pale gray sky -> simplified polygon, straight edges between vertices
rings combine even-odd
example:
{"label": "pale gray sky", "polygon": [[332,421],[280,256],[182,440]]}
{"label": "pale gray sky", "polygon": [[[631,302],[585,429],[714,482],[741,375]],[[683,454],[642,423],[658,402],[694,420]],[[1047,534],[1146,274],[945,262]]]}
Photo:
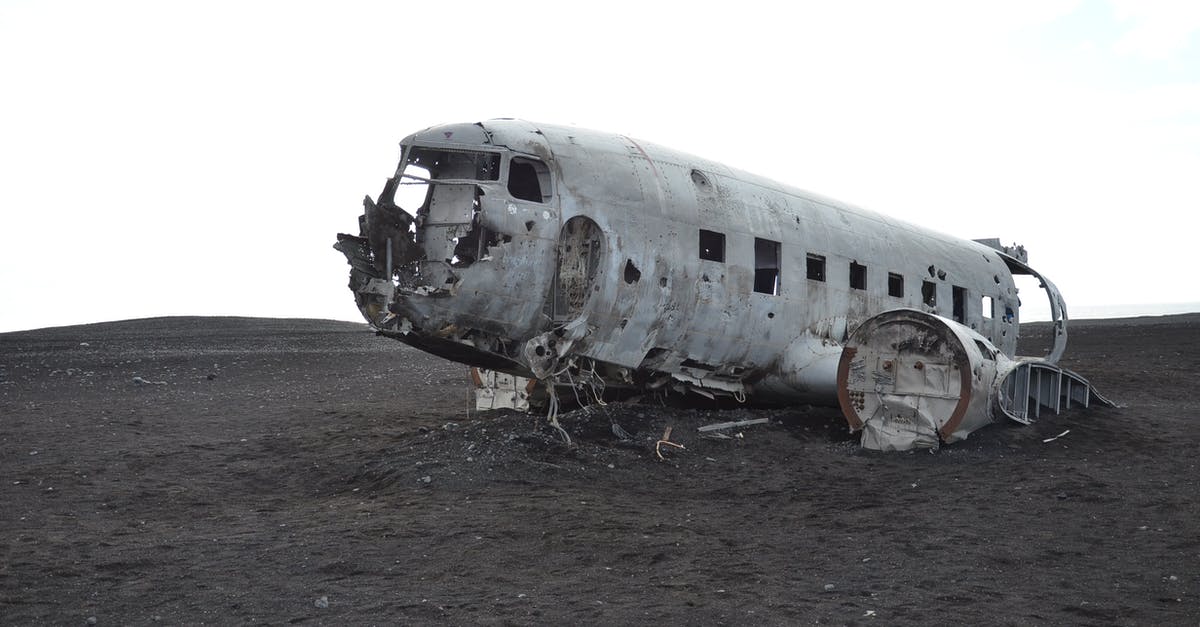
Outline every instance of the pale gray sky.
{"label": "pale gray sky", "polygon": [[399,138],[431,124],[506,116],[606,130],[660,143],[965,238],[994,237],[1027,245],[1033,265],[1056,282],[1072,306],[1200,301],[1193,223],[1200,199],[1200,3],[1192,1],[1068,0],[994,3],[942,2],[653,3],[477,2],[98,2],[0,0],[0,234],[0,331],[156,315],[211,314],[358,319],[341,255],[330,248],[337,231],[355,231],[363,194],[376,195],[395,166]]}

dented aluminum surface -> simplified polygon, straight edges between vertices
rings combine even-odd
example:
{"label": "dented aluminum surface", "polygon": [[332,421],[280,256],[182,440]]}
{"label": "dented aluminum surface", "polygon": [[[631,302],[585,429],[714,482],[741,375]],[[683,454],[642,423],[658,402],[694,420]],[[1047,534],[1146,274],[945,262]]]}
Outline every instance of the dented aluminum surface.
{"label": "dented aluminum surface", "polygon": [[[366,197],[357,235],[339,234],[336,246],[351,264],[350,285],[362,314],[380,333],[442,357],[478,367],[542,381],[552,397],[556,386],[586,386],[596,397],[607,385],[642,390],[676,389],[758,403],[841,403],[851,426],[868,431],[863,444],[879,449],[933,446],[960,438],[993,419],[998,391],[1007,389],[1006,415],[1020,414],[1032,386],[1002,383],[1016,357],[1020,305],[1013,274],[1032,274],[1040,280],[1051,302],[1056,335],[1053,351],[1039,362],[1051,370],[1065,348],[1067,315],[1059,290],[1029,267],[1024,248],[953,238],[705,160],[619,135],[511,120],[431,127],[403,139],[401,163],[377,200]],[[907,374],[887,386],[861,358],[876,353],[901,362],[910,358],[892,347],[907,335],[945,338],[938,350],[919,354],[930,366],[918,381]],[[909,417],[917,427],[904,432],[897,417]],[[897,311],[898,320],[877,317]]]}

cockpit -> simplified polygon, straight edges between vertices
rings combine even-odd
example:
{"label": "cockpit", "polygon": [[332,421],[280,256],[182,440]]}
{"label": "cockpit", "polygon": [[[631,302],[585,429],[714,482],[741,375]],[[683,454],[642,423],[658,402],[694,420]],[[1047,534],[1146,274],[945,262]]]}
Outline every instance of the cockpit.
{"label": "cockpit", "polygon": [[500,243],[511,241],[512,234],[496,228],[495,220],[483,220],[480,215],[489,207],[502,208],[503,204],[489,201],[517,201],[543,204],[550,202],[552,188],[549,168],[540,160],[525,156],[516,156],[507,151],[475,151],[416,145],[404,147],[404,156],[396,173],[380,199],[380,206],[397,208],[411,219],[409,230],[424,262],[436,264],[443,263],[453,268],[464,268],[488,257],[490,248]]}

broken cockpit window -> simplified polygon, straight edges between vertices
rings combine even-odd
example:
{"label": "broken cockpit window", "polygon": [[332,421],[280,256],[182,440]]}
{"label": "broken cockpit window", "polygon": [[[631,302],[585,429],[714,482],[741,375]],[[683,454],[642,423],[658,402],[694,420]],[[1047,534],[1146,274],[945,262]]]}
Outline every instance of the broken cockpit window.
{"label": "broken cockpit window", "polygon": [[[440,204],[444,214],[453,200],[448,198],[430,198],[430,184],[445,180],[448,189],[454,187],[469,187],[467,181],[499,181],[500,157],[498,153],[447,150],[421,147],[417,146],[409,149],[394,196],[394,203],[411,214],[416,215]],[[473,189],[468,190],[473,194]]]}
{"label": "broken cockpit window", "polygon": [[480,181],[495,181],[499,179],[500,153],[495,153],[451,150],[420,147],[414,147],[409,150],[406,165],[418,166],[427,170],[433,179],[464,179]]}
{"label": "broken cockpit window", "polygon": [[532,202],[543,203],[548,201],[551,197],[550,176],[549,170],[545,164],[538,160],[521,157],[515,157],[510,161],[507,188],[513,198]]}
{"label": "broken cockpit window", "polygon": [[402,169],[394,188],[394,203],[416,218],[410,229],[420,253],[418,258],[431,262],[445,262],[454,267],[466,267],[485,256],[488,247],[500,241],[497,234],[484,233],[478,219],[482,189],[478,183],[500,181],[501,154],[496,153],[413,146],[406,151]]}
{"label": "broken cockpit window", "polygon": [[425,205],[428,195],[429,187],[427,182],[431,176],[427,169],[417,165],[407,165],[403,171],[403,178],[395,187],[393,197],[393,203],[415,217],[419,209]]}

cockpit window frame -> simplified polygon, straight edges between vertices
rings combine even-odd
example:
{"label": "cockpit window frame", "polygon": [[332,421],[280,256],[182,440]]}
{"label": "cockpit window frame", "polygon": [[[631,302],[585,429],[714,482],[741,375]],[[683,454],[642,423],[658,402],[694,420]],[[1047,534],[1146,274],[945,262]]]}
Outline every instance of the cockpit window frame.
{"label": "cockpit window frame", "polygon": [[[423,168],[432,174],[426,182],[469,182],[492,183],[498,182],[502,179],[504,161],[502,152],[493,150],[476,150],[464,148],[438,146],[434,145],[415,144],[405,147],[398,168],[397,175],[404,179],[407,175],[403,174],[410,165]],[[448,177],[438,176],[434,169],[434,163],[426,163],[419,160],[414,161],[414,155],[415,151],[426,151],[432,153],[440,153],[464,155],[474,155],[478,157],[486,157],[491,161],[485,169],[476,164],[476,171],[474,176],[462,176]],[[487,178],[479,176],[480,170],[491,171]]]}
{"label": "cockpit window frame", "polygon": [[[515,153],[505,160],[504,170],[501,177],[506,190],[513,199],[542,204],[550,203],[553,198],[553,192],[554,178],[548,165],[542,160],[526,154]],[[535,178],[529,180],[529,174],[523,174],[525,181],[514,181],[514,166],[520,166],[529,168]],[[536,195],[534,199],[534,191],[529,185],[535,182],[537,186]]]}

